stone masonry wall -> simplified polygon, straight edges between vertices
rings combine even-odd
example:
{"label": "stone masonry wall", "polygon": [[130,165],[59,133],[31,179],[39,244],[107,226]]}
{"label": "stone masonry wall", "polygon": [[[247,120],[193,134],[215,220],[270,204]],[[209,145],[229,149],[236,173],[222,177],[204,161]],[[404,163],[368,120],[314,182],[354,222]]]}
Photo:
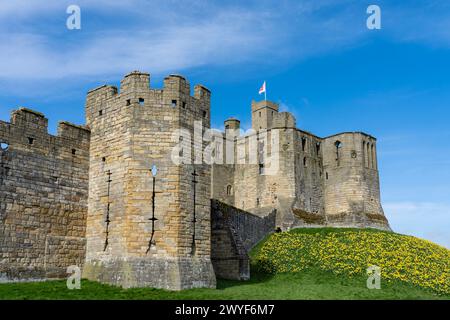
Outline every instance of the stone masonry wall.
{"label": "stone masonry wall", "polygon": [[[235,140],[235,149],[223,148],[224,158],[234,158],[234,164],[213,164],[212,197],[243,210],[262,216],[267,215],[274,208],[277,212],[276,225],[284,230],[299,227],[339,226],[344,227],[371,227],[383,229],[389,229],[381,204],[376,155],[376,139],[364,133],[344,133],[325,138],[321,138],[297,128],[293,115],[287,112],[278,112],[278,108],[274,103],[267,101],[252,102],[252,125],[254,132],[238,136]],[[274,161],[278,161],[277,171],[270,170]],[[340,142],[338,158],[336,151],[336,142]],[[232,152],[232,157],[226,154]],[[252,157],[258,160],[252,162]]]}
{"label": "stone masonry wall", "polygon": [[0,280],[31,279],[41,279],[67,276],[66,270],[69,265],[83,266],[85,252],[85,226],[87,210],[89,131],[85,128],[65,122],[59,123],[57,136],[49,135],[47,131],[48,120],[42,114],[25,108],[13,112],[9,123],[0,121],[0,141],[2,145],[0,152]]}
{"label": "stone masonry wall", "polygon": [[376,162],[376,139],[363,133],[354,132],[352,133],[344,133],[325,138],[323,142],[323,165],[325,177],[324,192],[326,218],[328,225],[347,227],[371,227],[390,230],[381,205],[378,172]]}
{"label": "stone masonry wall", "polygon": [[221,278],[239,280],[246,280],[250,278],[250,270],[248,253],[254,246],[266,236],[275,230],[275,219],[276,215],[275,211],[265,217],[259,217],[214,199],[211,200],[212,232],[212,260],[216,276]]}
{"label": "stone masonry wall", "polygon": [[[195,87],[194,96],[190,95],[190,84],[181,76],[173,75],[164,79],[164,89],[150,89],[150,74],[133,71],[122,80],[120,94],[115,87],[104,86],[88,92],[86,107],[87,122],[92,131],[91,138],[89,202],[87,225],[87,250],[84,276],[90,279],[127,287],[148,286],[176,290],[197,287],[215,287],[215,279],[210,257],[210,172],[208,165],[189,163],[190,155],[204,146],[193,145],[194,120],[202,121],[200,133],[209,126],[209,91],[200,85]],[[158,169],[155,181],[155,222],[154,230],[150,219],[152,215],[152,175],[150,170],[154,164]],[[173,156],[184,163],[174,163]],[[111,180],[108,185],[108,172]],[[194,187],[196,191],[194,204]],[[196,213],[194,220],[194,205]]]}

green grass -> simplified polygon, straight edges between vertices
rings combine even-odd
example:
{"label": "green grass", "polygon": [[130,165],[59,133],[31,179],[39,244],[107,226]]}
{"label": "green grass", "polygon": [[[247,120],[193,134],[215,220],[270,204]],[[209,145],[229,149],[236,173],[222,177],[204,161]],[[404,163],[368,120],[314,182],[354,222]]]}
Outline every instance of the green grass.
{"label": "green grass", "polygon": [[171,292],[164,290],[146,288],[132,289],[123,289],[82,279],[81,290],[68,290],[65,281],[52,281],[28,283],[0,284],[0,299],[105,299],[133,299],[138,300],[155,299],[215,299],[222,300],[245,299],[374,299],[450,299],[450,296],[439,296],[432,292],[403,283],[382,283],[381,290],[370,290],[366,288],[366,279],[362,277],[339,277],[331,273],[315,270],[310,270],[297,274],[280,274],[271,276],[266,274],[253,274],[252,279],[246,282],[219,280],[217,289],[194,289],[177,292]]}
{"label": "green grass", "polygon": [[[252,250],[252,275],[250,281],[242,281],[218,280],[217,289],[196,289],[173,292],[164,290],[147,288],[123,289],[82,279],[81,290],[67,290],[65,280],[28,283],[16,283],[0,284],[0,299],[133,299],[137,300],[148,299],[213,299],[222,300],[245,299],[393,299],[443,299],[450,300],[450,295],[438,295],[433,291],[399,281],[382,281],[380,290],[369,290],[366,286],[367,278],[363,275],[351,276],[339,275],[315,268],[310,268],[297,273],[290,273],[268,274],[257,272],[258,266],[255,258],[259,253],[264,242],[269,240],[270,236]],[[328,229],[308,229],[294,230],[290,232],[317,233],[343,232],[347,230],[326,228]],[[380,232],[375,230],[368,230],[368,232]]]}

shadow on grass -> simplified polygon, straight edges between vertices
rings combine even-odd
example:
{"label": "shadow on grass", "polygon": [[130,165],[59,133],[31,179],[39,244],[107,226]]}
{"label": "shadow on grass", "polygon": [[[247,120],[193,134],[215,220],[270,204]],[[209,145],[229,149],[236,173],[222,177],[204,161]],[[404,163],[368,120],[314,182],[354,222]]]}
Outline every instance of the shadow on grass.
{"label": "shadow on grass", "polygon": [[217,279],[217,290],[223,290],[228,288],[235,287],[250,285],[263,283],[271,281],[271,280],[275,275],[273,274],[263,273],[257,270],[253,269],[251,269],[250,274],[250,279],[248,280],[235,280],[221,279]]}

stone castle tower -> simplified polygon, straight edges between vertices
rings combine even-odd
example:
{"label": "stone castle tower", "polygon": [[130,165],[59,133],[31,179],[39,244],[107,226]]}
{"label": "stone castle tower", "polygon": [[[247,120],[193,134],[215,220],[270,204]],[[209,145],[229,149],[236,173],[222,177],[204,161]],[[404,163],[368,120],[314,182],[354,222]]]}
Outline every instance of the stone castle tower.
{"label": "stone castle tower", "polygon": [[[170,289],[184,289],[196,287],[215,287],[215,277],[210,257],[210,167],[204,164],[192,165],[187,164],[177,165],[172,162],[172,151],[178,142],[174,137],[174,132],[181,129],[194,132],[194,120],[202,120],[205,129],[210,127],[210,91],[199,84],[194,88],[195,94],[190,96],[190,85],[182,76],[172,75],[164,79],[164,89],[149,89],[149,73],[131,72],[121,82],[120,94],[116,87],[104,86],[88,92],[86,107],[87,125],[91,131],[89,183],[89,202],[86,235],[87,242],[84,274],[87,278],[120,285],[125,287],[148,286]],[[157,169],[155,180],[155,209],[154,216],[157,220],[152,223],[152,174],[151,169],[154,164]]]}
{"label": "stone castle tower", "polygon": [[240,132],[240,120],[233,118],[226,120],[224,132],[210,132],[210,91],[201,85],[195,86],[192,97],[189,82],[183,76],[171,75],[165,78],[162,90],[150,87],[150,74],[134,71],[124,77],[118,87],[104,85],[88,92],[85,106],[86,127],[63,122],[59,124],[57,137],[47,133],[47,120],[43,114],[24,108],[14,111],[9,122],[0,121],[0,281],[57,278],[66,277],[67,266],[76,265],[82,268],[84,278],[127,287],[152,287],[176,290],[198,287],[215,287],[216,277],[244,280],[250,278],[248,251],[269,233],[278,228],[285,230],[298,227],[318,227],[325,226],[390,229],[381,207],[375,137],[359,132],[346,132],[323,138],[297,128],[294,116],[287,112],[280,112],[277,104],[269,101],[251,102],[252,130],[245,133]]}
{"label": "stone castle tower", "polygon": [[[352,227],[370,227],[390,230],[380,202],[379,181],[376,157],[376,139],[369,135],[359,132],[349,132],[322,138],[297,128],[294,116],[287,112],[279,112],[278,105],[269,101],[251,102],[252,119],[252,130],[243,135],[239,131],[239,120],[233,118],[225,121],[225,133],[222,142],[217,144],[223,151],[225,162],[213,165],[213,198],[260,216],[267,216],[273,209],[277,210],[276,226],[284,230],[296,227],[331,226]],[[230,141],[233,148],[226,147]],[[255,161],[250,161],[253,155]]]}

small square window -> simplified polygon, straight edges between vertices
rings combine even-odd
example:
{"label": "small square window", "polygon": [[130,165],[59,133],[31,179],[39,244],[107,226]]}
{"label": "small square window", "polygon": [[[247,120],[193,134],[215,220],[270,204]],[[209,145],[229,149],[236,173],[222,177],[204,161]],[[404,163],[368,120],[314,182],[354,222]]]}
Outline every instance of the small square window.
{"label": "small square window", "polygon": [[127,99],[126,102],[126,106],[129,106],[131,104],[131,100],[129,99]]}
{"label": "small square window", "polygon": [[76,153],[76,149],[72,149],[72,155],[75,155]]}
{"label": "small square window", "polygon": [[102,162],[106,162],[106,157],[102,157]]}
{"label": "small square window", "polygon": [[30,137],[28,137],[28,144],[32,145],[34,142],[34,138]]}
{"label": "small square window", "polygon": [[142,98],[138,98],[140,99],[138,100],[140,105],[142,105],[140,106],[144,105],[144,101],[146,101]]}
{"label": "small square window", "polygon": [[177,105],[177,100],[172,100],[171,103],[172,107],[176,107]]}
{"label": "small square window", "polygon": [[203,117],[205,118],[207,116],[207,112],[203,110]]}

